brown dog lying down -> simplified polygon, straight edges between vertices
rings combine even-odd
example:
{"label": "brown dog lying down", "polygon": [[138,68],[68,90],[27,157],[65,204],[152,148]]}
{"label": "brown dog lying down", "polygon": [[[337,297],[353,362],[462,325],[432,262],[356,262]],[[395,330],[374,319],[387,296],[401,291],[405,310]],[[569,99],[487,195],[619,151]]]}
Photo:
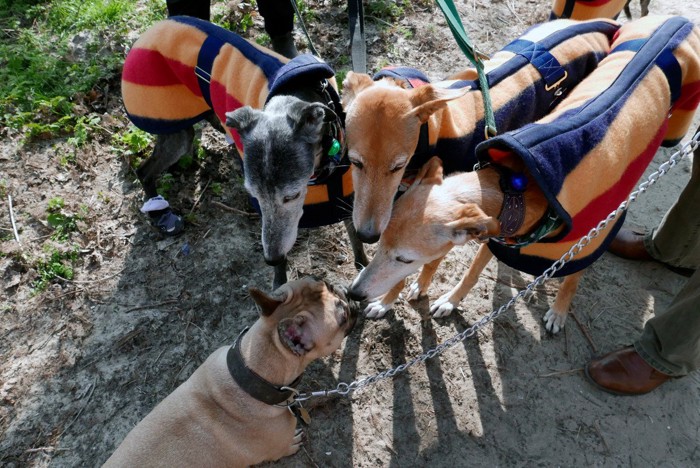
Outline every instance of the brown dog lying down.
{"label": "brown dog lying down", "polygon": [[[626,199],[660,146],[677,144],[689,127],[700,98],[700,29],[683,17],[646,17],[621,26],[609,56],[549,115],[538,122],[488,140],[476,148],[484,168],[443,178],[442,162],[437,158],[431,159],[405,194],[397,201],[373,259],[354,281],[348,296],[357,300],[381,298],[366,308],[368,317],[379,317],[389,310],[403,287],[404,278],[424,266],[416,282],[411,285],[409,299],[424,295],[441,260],[453,247],[474,239],[490,241],[480,248],[470,268],[458,285],[430,306],[434,317],[448,316],[471,289],[493,254],[510,266],[537,276],[572,248]],[[620,216],[586,244],[556,274],[565,277],[554,303],[545,316],[547,330],[555,333],[562,329],[582,272],[604,252],[625,218]]]}
{"label": "brown dog lying down", "polygon": [[309,363],[313,360],[333,353],[353,327],[356,315],[348,305],[343,294],[322,281],[307,278],[287,283],[269,295],[253,287],[250,291],[251,296],[260,307],[260,318],[230,346],[219,348],[182,384],[169,395],[130,432],[104,466],[111,467],[181,466],[200,467],[243,467],[295,454],[302,444],[302,430],[296,429],[297,420],[286,404],[293,393],[284,386],[294,387]]}

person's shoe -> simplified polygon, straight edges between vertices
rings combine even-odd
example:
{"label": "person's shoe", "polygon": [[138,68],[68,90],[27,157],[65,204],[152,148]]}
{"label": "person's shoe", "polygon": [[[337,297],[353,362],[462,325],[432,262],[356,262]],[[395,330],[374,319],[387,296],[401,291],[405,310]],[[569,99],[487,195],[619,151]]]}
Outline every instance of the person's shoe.
{"label": "person's shoe", "polygon": [[608,247],[608,251],[622,258],[634,260],[654,260],[645,247],[644,242],[645,233],[626,228],[621,228],[618,232],[613,240]]}
{"label": "person's shoe", "polygon": [[287,33],[282,35],[276,36],[271,37],[271,41],[272,49],[276,52],[290,59],[291,59],[299,55],[298,51],[295,45],[292,32]]}
{"label": "person's shoe", "polygon": [[636,351],[632,346],[610,353],[598,359],[591,360],[585,367],[585,375],[593,385],[606,392],[618,395],[638,395],[648,393],[673,377],[660,372],[648,364]]}
{"label": "person's shoe", "polygon": [[692,276],[696,269],[675,266],[659,261],[652,257],[646,249],[644,242],[645,234],[646,233],[627,228],[621,228],[609,246],[608,251],[621,258],[633,260],[656,261],[662,264],[667,268],[677,274],[688,277]]}

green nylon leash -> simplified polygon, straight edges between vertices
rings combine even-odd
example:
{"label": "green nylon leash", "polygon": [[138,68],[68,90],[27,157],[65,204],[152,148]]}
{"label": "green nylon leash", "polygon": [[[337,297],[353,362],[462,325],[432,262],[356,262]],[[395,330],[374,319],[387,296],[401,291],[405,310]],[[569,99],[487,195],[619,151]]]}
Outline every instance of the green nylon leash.
{"label": "green nylon leash", "polygon": [[436,0],[437,3],[444,15],[455,39],[460,48],[469,60],[476,68],[479,82],[483,97],[485,114],[485,134],[487,138],[497,135],[497,131],[487,78],[483,67],[482,57],[487,57],[476,50],[472,44],[463,25],[456,8],[452,0]]}

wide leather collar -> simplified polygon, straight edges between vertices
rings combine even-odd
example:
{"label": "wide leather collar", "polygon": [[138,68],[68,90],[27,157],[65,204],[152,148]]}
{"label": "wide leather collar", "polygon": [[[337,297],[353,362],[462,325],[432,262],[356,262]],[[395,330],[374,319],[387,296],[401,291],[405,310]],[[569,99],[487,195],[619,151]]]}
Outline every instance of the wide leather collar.
{"label": "wide leather collar", "polygon": [[227,365],[230,373],[235,382],[249,395],[257,400],[270,405],[276,405],[288,401],[296,393],[295,389],[301,380],[303,375],[301,375],[288,385],[282,386],[278,386],[269,382],[246,366],[240,350],[240,343],[243,336],[248,330],[246,327],[241,333],[229,350],[227,354]]}

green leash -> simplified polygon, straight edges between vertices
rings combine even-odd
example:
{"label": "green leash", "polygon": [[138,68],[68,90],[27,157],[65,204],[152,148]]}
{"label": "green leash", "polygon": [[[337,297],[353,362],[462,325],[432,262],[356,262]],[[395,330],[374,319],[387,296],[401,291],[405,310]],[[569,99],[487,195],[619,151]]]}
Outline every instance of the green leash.
{"label": "green leash", "polygon": [[435,0],[445,16],[452,33],[460,48],[469,60],[476,68],[478,75],[478,79],[482,93],[485,111],[485,134],[487,139],[497,134],[497,130],[491,100],[488,83],[484,69],[482,58],[489,58],[476,50],[472,44],[468,36],[454,4],[452,0]]}

